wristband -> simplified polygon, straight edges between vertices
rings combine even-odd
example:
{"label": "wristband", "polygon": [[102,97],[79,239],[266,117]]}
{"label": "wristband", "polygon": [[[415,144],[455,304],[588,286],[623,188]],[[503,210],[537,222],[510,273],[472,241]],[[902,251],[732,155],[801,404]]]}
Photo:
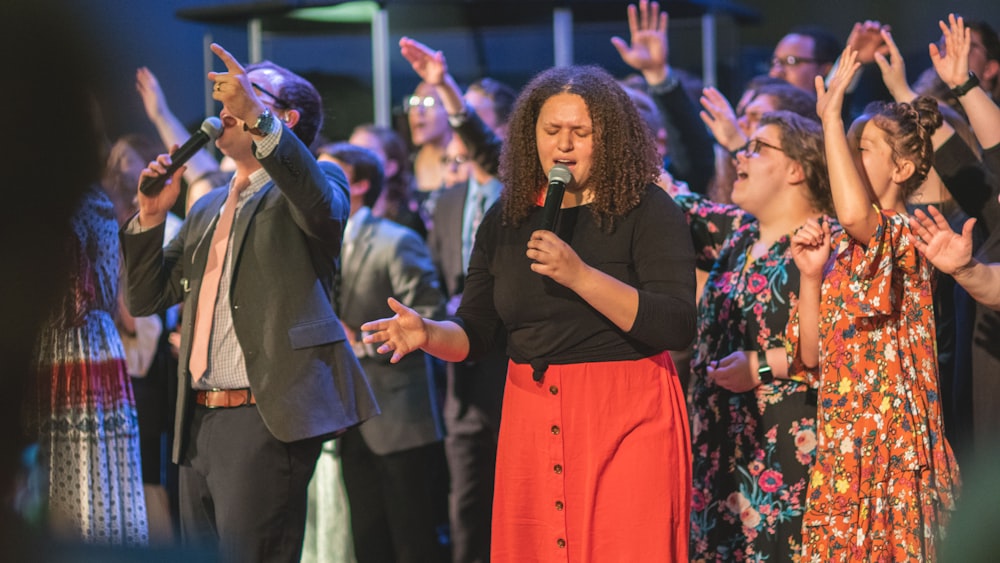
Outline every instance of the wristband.
{"label": "wristband", "polygon": [[950,90],[953,95],[957,97],[962,97],[974,88],[980,85],[980,81],[974,72],[970,71],[968,80],[964,83],[955,87]]}

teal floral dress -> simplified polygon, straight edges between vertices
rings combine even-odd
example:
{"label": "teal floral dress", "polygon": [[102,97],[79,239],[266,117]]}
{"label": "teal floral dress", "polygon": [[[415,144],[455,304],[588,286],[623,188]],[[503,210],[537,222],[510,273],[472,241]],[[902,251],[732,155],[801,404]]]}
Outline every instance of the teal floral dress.
{"label": "teal floral dress", "polygon": [[789,236],[781,237],[762,258],[750,259],[750,251],[760,235],[756,220],[735,206],[712,203],[697,196],[678,196],[677,201],[687,213],[701,268],[711,272],[699,302],[697,336],[693,353],[689,411],[692,421],[693,463],[693,497],[691,517],[691,561],[795,561],[801,552],[802,518],[810,468],[814,460],[816,443],[816,401],[804,369],[789,358],[791,379],[778,379],[746,393],[732,393],[707,381],[706,366],[742,349],[754,354],[759,349],[786,347],[786,326],[798,295],[799,275],[791,256]]}

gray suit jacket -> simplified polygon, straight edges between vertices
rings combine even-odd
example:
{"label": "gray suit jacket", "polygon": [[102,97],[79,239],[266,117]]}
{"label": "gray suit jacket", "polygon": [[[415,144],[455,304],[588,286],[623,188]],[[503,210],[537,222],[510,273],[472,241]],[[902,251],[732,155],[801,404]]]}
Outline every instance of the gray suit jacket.
{"label": "gray suit jacket", "polygon": [[[292,131],[285,126],[278,147],[260,162],[273,179],[245,203],[233,224],[233,275],[229,290],[235,332],[245,356],[248,378],[264,423],[277,439],[287,442],[331,434],[361,422],[379,412],[371,390],[332,306],[333,281],[348,209],[347,182],[339,166],[318,163]],[[136,316],[153,314],[183,300],[186,312],[195,312],[209,244],[227,189],[221,187],[204,196],[192,207],[177,237],[163,249],[163,225],[139,234],[120,233],[128,284],[129,309]],[[183,461],[194,396],[188,367],[194,315],[186,313],[183,317],[173,459],[176,463]]]}
{"label": "gray suit jacket", "polygon": [[[465,417],[470,406],[476,407],[480,413],[484,414],[492,428],[499,430],[500,412],[505,383],[508,358],[506,352],[506,333],[499,333],[496,339],[496,347],[478,361],[451,363],[447,365],[448,387],[444,410],[445,420],[450,434],[460,432],[461,419]],[[439,193],[433,216],[433,228],[427,237],[434,264],[438,269],[449,295],[462,294],[464,287],[465,274],[462,256],[462,232],[468,188],[468,182],[448,187]]]}
{"label": "gray suit jacket", "polygon": [[[393,315],[386,298],[392,296],[424,317],[440,318],[444,309],[444,300],[427,247],[418,234],[389,220],[368,215],[363,223],[357,226],[357,234],[344,255],[340,296],[341,317],[348,328],[358,334],[359,328],[364,322]],[[431,370],[423,351],[411,353],[395,364],[389,364],[390,354],[378,355],[370,344],[358,355],[383,413],[360,426],[361,434],[372,451],[380,456],[428,444],[443,439],[440,408]]]}

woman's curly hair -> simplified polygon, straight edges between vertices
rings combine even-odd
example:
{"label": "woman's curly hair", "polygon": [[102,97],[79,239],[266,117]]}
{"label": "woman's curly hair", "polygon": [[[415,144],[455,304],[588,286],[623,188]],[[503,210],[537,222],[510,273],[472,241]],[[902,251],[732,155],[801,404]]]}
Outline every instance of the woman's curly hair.
{"label": "woman's curly hair", "polygon": [[852,127],[860,137],[861,127],[868,119],[886,134],[886,139],[892,149],[892,157],[895,164],[900,158],[913,162],[915,172],[901,184],[903,197],[909,197],[924,181],[933,163],[934,153],[931,137],[944,121],[936,100],[926,96],[920,96],[910,103],[890,103],[876,102],[868,105],[863,115],[856,120]]}
{"label": "woman's curly hair", "polygon": [[587,184],[593,188],[594,199],[590,207],[598,226],[605,232],[612,232],[616,221],[637,206],[646,186],[657,179],[662,165],[656,152],[654,140],[626,92],[607,72],[596,66],[569,66],[549,69],[537,75],[519,95],[510,119],[507,137],[500,156],[499,177],[505,188],[501,196],[502,218],[504,225],[520,226],[537,204],[539,193],[547,184],[546,172],[541,165],[537,149],[536,126],[542,107],[550,97],[563,93],[576,94],[584,100],[593,124],[593,149],[591,171]]}

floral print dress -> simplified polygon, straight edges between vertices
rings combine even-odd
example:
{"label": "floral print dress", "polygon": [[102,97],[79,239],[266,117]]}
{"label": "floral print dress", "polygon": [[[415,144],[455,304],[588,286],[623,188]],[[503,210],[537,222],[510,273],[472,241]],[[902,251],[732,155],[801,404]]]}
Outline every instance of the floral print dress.
{"label": "floral print dress", "polygon": [[803,561],[936,561],[940,542],[954,506],[959,484],[958,468],[944,433],[939,395],[930,265],[915,249],[907,217],[883,210],[881,224],[866,247],[841,231],[833,237],[833,263],[823,281],[820,311],[820,373],[817,460],[811,474],[805,522]]}
{"label": "floral print dress", "polygon": [[795,561],[801,549],[802,520],[808,473],[814,458],[816,402],[801,364],[790,364],[790,379],[779,379],[744,393],[732,393],[706,380],[707,366],[740,349],[755,353],[759,349],[785,347],[785,328],[798,293],[799,275],[789,252],[789,236],[781,237],[762,258],[750,259],[750,250],[760,237],[757,221],[735,206],[711,203],[697,196],[679,196],[677,200],[688,214],[700,267],[711,271],[699,303],[698,328],[692,364],[692,382],[689,395],[693,448],[693,498],[691,518],[691,561]]}

